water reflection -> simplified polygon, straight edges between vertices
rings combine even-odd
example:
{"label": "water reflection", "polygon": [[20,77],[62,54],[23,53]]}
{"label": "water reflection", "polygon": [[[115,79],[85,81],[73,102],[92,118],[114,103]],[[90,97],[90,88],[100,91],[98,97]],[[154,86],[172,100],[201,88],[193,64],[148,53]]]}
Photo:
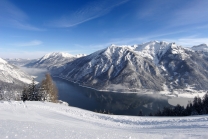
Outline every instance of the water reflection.
{"label": "water reflection", "polygon": [[150,112],[153,113],[159,109],[161,109],[165,106],[170,106],[170,104],[168,104],[167,97],[156,96],[150,95],[152,96],[146,95],[140,95],[132,93],[130,94],[124,93],[104,92],[98,91],[80,86],[74,83],[55,77],[53,78],[56,84],[59,91],[59,99],[68,102],[70,106],[73,106],[93,111],[97,110],[98,111],[109,111],[110,113],[122,115],[138,115],[139,111],[142,110],[143,114],[148,115]]}

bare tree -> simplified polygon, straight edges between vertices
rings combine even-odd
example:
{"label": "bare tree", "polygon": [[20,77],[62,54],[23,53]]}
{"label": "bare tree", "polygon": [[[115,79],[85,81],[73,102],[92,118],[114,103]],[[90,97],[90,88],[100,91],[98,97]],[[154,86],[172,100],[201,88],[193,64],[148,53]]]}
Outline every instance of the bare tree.
{"label": "bare tree", "polygon": [[57,102],[58,96],[58,92],[56,86],[53,81],[49,73],[48,72],[45,76],[45,78],[42,82],[40,86],[40,90],[42,95],[40,96],[42,96],[42,100],[52,102]]}

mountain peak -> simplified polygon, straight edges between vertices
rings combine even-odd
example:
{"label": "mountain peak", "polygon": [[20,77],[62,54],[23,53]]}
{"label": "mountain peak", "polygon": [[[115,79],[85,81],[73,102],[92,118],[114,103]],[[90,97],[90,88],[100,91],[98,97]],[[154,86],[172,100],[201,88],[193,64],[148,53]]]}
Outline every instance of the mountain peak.
{"label": "mountain peak", "polygon": [[163,45],[176,44],[173,42],[174,43],[170,43],[165,41],[161,41],[153,40],[155,41],[150,41],[142,44],[142,45],[146,44],[144,45],[154,45],[158,44]]}
{"label": "mountain peak", "polygon": [[73,55],[63,52],[54,52],[46,54],[43,58],[56,57],[75,57]]}
{"label": "mountain peak", "polygon": [[118,50],[123,49],[127,49],[125,48],[130,49],[134,49],[134,46],[126,45],[118,45],[112,44],[104,50],[107,50],[105,51],[111,50],[113,50],[120,49]]}
{"label": "mountain peak", "polygon": [[111,44],[110,47],[115,47],[116,45],[115,44]]}
{"label": "mountain peak", "polygon": [[51,52],[53,53],[49,53],[45,55],[41,58],[33,62],[27,64],[24,66],[29,67],[40,68],[44,68],[50,70],[54,68],[55,67],[60,67],[69,62],[77,58],[79,57],[77,57],[67,53],[61,52]]}
{"label": "mountain peak", "polygon": [[173,45],[173,43],[169,43],[164,41],[149,41],[151,42],[144,43],[135,47],[135,51],[140,55],[143,57],[145,57],[149,58],[153,60],[155,64],[157,64],[159,60],[158,57],[158,56],[160,57],[164,54],[165,54],[168,49]]}

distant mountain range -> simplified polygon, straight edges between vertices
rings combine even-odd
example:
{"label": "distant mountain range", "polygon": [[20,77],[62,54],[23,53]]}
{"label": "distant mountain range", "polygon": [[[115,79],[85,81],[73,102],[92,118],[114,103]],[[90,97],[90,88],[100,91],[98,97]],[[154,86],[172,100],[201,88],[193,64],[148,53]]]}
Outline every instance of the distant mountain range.
{"label": "distant mountain range", "polygon": [[122,46],[112,45],[106,48],[93,53],[89,55],[81,55],[75,56],[65,53],[53,53],[47,54],[41,58],[25,65],[26,67],[37,68],[45,68],[49,70],[52,75],[61,77],[80,84],[81,85],[94,88],[100,90],[105,90],[129,92],[154,91],[167,91],[172,92],[175,90],[184,90],[188,91],[197,90],[208,90],[208,46],[204,44],[187,48],[178,45],[174,43],[170,43],[162,41],[153,41],[137,45],[124,45]]}
{"label": "distant mountain range", "polygon": [[32,62],[36,61],[36,59],[26,59],[18,58],[15,58],[11,59],[3,59],[6,61],[10,64],[17,66],[19,66],[20,67]]}
{"label": "distant mountain range", "polygon": [[208,48],[207,44],[200,44],[202,45],[194,46],[190,49],[197,51],[206,52],[208,52]]}
{"label": "distant mountain range", "polygon": [[25,67],[34,68],[43,68],[48,70],[52,72],[54,68],[61,68],[59,67],[63,68],[65,64],[74,60],[83,56],[85,56],[85,54],[74,55],[76,56],[67,53],[59,52],[52,52],[54,53],[49,53],[45,55],[41,58],[39,59],[24,65]]}

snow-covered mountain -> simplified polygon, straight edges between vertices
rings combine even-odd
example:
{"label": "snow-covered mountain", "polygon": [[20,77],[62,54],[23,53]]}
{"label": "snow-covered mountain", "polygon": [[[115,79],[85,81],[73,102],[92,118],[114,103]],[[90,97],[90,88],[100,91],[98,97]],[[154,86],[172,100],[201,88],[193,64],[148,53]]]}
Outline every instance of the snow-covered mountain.
{"label": "snow-covered mountain", "polygon": [[10,64],[17,66],[23,66],[29,63],[34,62],[37,60],[35,59],[25,59],[19,58],[16,58],[12,59],[3,59],[6,61]]}
{"label": "snow-covered mountain", "polygon": [[139,89],[149,89],[162,90],[163,82],[164,78],[160,75],[159,70],[156,66],[147,59],[135,53],[132,47],[127,46],[120,47],[113,45],[105,49],[94,53],[88,56],[77,59],[67,64],[65,70],[60,75],[63,76],[71,80],[82,84],[87,86],[92,87],[103,90],[122,90],[127,88],[132,90]]}
{"label": "snow-covered mountain", "polygon": [[41,58],[37,60],[34,62],[29,63],[25,65],[26,67],[39,68],[44,68],[50,70],[51,70],[56,67],[57,69],[57,67],[61,67],[65,65],[67,63],[74,60],[75,59],[86,55],[82,54],[74,56],[70,54],[62,52],[52,52],[54,53],[49,53],[45,55]]}
{"label": "snow-covered mountain", "polygon": [[208,55],[205,53],[197,53],[189,49],[184,48],[173,43],[154,41],[153,41],[139,45],[127,46],[120,46],[112,45],[105,49],[96,52],[90,55],[76,59],[73,61],[66,64],[64,70],[58,75],[60,76],[83,85],[101,90],[113,90],[134,91],[145,90],[147,89],[161,91],[166,90],[171,91],[175,89],[189,89],[191,88],[195,90],[208,90],[207,81],[208,83],[208,61],[207,63]]}
{"label": "snow-covered mountain", "polygon": [[190,49],[197,51],[199,51],[208,52],[208,45],[206,44],[202,44],[200,45],[194,46]]}
{"label": "snow-covered mountain", "polygon": [[206,115],[193,116],[181,117],[153,117],[145,116],[147,117],[133,116],[125,116],[101,114],[84,110],[82,109],[47,102],[27,101],[24,103],[20,101],[1,101],[0,106],[0,138],[3,139],[7,138],[16,139],[30,138],[31,139],[80,139],[84,138],[91,139],[156,139],[188,139],[192,138],[197,139],[206,139],[208,135],[207,133],[208,125],[208,116]]}
{"label": "snow-covered mountain", "polygon": [[32,79],[33,78],[21,70],[17,67],[13,65],[10,64],[4,60],[0,58],[0,82],[12,84],[27,83],[27,84],[31,83]]}

